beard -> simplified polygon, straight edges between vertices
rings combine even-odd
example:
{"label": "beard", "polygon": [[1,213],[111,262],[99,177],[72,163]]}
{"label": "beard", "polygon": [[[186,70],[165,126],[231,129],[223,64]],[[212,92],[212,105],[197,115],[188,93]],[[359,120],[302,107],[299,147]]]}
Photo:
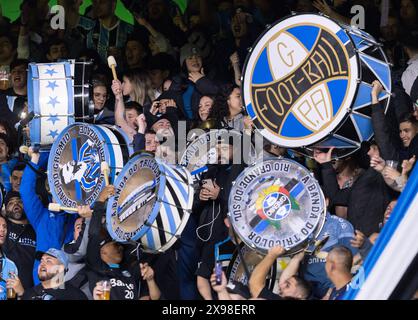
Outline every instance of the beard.
{"label": "beard", "polygon": [[23,209],[24,208],[19,207],[15,209],[15,207],[13,207],[12,210],[8,211],[6,209],[6,216],[7,218],[19,221],[26,220],[26,215]]}
{"label": "beard", "polygon": [[48,281],[52,279],[58,275],[58,272],[53,273],[45,272],[39,272],[38,275],[38,277],[41,282]]}

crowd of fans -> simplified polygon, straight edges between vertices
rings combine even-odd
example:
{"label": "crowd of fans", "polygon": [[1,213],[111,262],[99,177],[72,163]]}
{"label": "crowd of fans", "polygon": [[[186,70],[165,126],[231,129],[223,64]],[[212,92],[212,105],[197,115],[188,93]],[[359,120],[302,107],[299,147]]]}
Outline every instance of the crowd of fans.
{"label": "crowd of fans", "polygon": [[[0,219],[0,301],[9,298],[34,300],[65,299],[104,299],[107,287],[111,287],[109,300],[126,299],[340,299],[352,283],[353,267],[361,265],[390,215],[414,165],[418,152],[418,0],[330,0],[190,0],[185,13],[181,14],[174,2],[166,0],[122,1],[135,17],[134,26],[115,16],[116,0],[94,0],[83,16],[78,13],[82,0],[58,0],[65,9],[65,29],[53,29],[47,0],[23,0],[19,18],[12,22],[0,13],[0,71],[10,78],[0,80],[0,175],[4,198]],[[372,114],[375,137],[354,154],[344,159],[332,161],[332,150],[315,150],[313,163],[303,156],[267,142],[264,146],[264,156],[291,158],[310,168],[322,185],[328,206],[326,221],[320,236],[330,236],[319,256],[303,253],[294,255],[278,280],[278,292],[272,292],[265,285],[267,274],[277,258],[286,253],[283,247],[273,247],[253,271],[247,286],[227,280],[224,272],[221,283],[217,283],[213,268],[222,255],[225,268],[237,245],[227,213],[229,192],[235,179],[244,170],[244,165],[225,164],[233,155],[233,147],[226,142],[219,145],[219,164],[213,164],[203,178],[213,180],[196,192],[191,216],[181,237],[173,247],[163,254],[151,255],[132,245],[122,245],[109,238],[103,223],[107,199],[116,192],[113,186],[106,187],[92,207],[80,206],[78,214],[54,213],[46,209],[51,199],[46,182],[45,154],[35,153],[32,147],[27,155],[19,153],[19,146],[27,142],[30,129],[19,124],[23,112],[27,113],[28,63],[56,62],[62,59],[93,60],[91,85],[94,108],[93,124],[114,124],[119,126],[133,143],[135,151],[145,150],[160,158],[177,152],[161,145],[159,137],[176,137],[178,121],[186,121],[188,128],[232,128],[249,135],[254,134],[252,122],[245,113],[241,96],[241,72],[249,49],[266,26],[293,12],[321,12],[343,23],[350,24],[350,7],[360,4],[366,9],[365,30],[381,42],[392,67],[393,96],[386,114],[378,99],[383,86],[378,82],[373,83]],[[119,80],[114,80],[106,62],[109,55],[116,57]],[[220,213],[213,220],[212,212],[216,206]]]}

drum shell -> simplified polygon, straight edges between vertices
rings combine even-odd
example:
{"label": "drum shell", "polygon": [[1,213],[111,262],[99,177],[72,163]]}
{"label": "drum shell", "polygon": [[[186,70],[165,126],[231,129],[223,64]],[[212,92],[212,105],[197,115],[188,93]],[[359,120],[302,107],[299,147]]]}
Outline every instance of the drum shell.
{"label": "drum shell", "polygon": [[87,62],[73,61],[69,60],[60,62],[45,64],[30,63],[28,74],[28,113],[33,112],[34,118],[29,122],[30,132],[30,138],[33,145],[40,145],[42,152],[50,149],[56,137],[63,129],[77,121],[86,121],[93,118],[94,111],[90,102],[90,96],[91,86],[89,82],[92,65],[92,62]]}
{"label": "drum shell", "polygon": [[192,178],[188,170],[180,166],[174,166],[165,164],[160,162],[162,171],[165,176],[165,186],[163,198],[161,204],[159,214],[152,220],[148,221],[151,225],[145,235],[141,237],[140,242],[146,252],[155,253],[165,252],[175,243],[183,231],[189,219],[193,203],[194,190],[191,184]]}

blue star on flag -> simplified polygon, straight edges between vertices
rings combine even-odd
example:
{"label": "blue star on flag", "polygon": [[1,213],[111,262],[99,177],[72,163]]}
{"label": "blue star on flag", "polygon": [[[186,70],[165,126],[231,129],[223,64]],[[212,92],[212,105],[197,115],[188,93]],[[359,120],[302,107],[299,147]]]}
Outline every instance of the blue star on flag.
{"label": "blue star on flag", "polygon": [[50,101],[46,104],[50,104],[54,107],[52,108],[55,108],[55,105],[60,103],[58,102],[57,97],[53,98],[50,96],[49,99],[50,97]]}
{"label": "blue star on flag", "polygon": [[58,134],[58,130],[50,130],[50,133],[46,136],[50,136],[54,139]]}
{"label": "blue star on flag", "polygon": [[52,68],[53,69],[47,69],[45,73],[45,74],[49,74],[51,77],[55,74],[53,73],[59,73],[57,72]]}
{"label": "blue star on flag", "polygon": [[48,85],[47,88],[50,88],[54,91],[55,88],[59,86],[56,84],[56,81],[48,81]]}
{"label": "blue star on flag", "polygon": [[53,115],[51,114],[48,116],[50,116],[47,120],[47,121],[51,121],[54,126],[55,124],[55,122],[59,121],[57,114]]}

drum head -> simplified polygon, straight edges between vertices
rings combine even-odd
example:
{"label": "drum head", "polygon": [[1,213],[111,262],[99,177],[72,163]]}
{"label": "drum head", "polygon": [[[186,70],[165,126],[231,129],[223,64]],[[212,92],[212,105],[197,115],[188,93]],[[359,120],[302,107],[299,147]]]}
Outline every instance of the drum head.
{"label": "drum head", "polygon": [[289,250],[305,243],[323,221],[323,215],[326,207],[325,200],[318,183],[307,169],[294,161],[286,159],[270,159],[248,168],[242,172],[233,185],[229,199],[229,214],[232,225],[237,234],[247,245],[265,255],[272,246],[280,245]]}
{"label": "drum head", "polygon": [[148,155],[137,155],[130,160],[125,166],[115,181],[116,195],[108,201],[106,218],[108,231],[112,238],[119,242],[136,241],[147,232],[160,209],[160,202],[158,200],[163,195],[163,191],[160,185],[165,183],[161,179],[165,179],[160,173],[159,165],[154,158]]}
{"label": "drum head", "polygon": [[115,131],[101,126],[90,125],[83,123],[77,123],[65,128],[56,139],[52,146],[48,162],[48,179],[52,195],[58,204],[65,207],[75,207],[78,205],[92,205],[99,195],[105,184],[104,176],[101,172],[101,163],[106,161],[110,168],[110,181],[113,182],[118,172],[123,168],[124,161],[122,149],[127,148],[125,141],[121,142],[113,132]]}
{"label": "drum head", "polygon": [[214,164],[218,163],[218,156],[216,147],[220,139],[225,140],[229,137],[233,139],[235,150],[246,151],[241,153],[240,158],[234,156],[234,163],[241,163],[241,158],[244,163],[251,164],[255,162],[256,158],[256,152],[253,144],[249,141],[249,147],[247,148],[245,144],[246,142],[243,138],[243,134],[235,130],[219,129],[221,130],[211,130],[203,134],[191,142],[181,156],[180,165],[186,167],[193,177],[193,183],[195,187],[197,187],[203,174],[208,170],[208,165]]}
{"label": "drum head", "polygon": [[310,145],[321,140],[334,130],[348,114],[358,88],[359,67],[354,45],[343,28],[337,23],[326,17],[313,14],[300,14],[283,19],[264,32],[257,41],[246,61],[242,87],[245,105],[248,113],[263,136],[272,142],[283,147],[294,148]]}
{"label": "drum head", "polygon": [[[245,270],[244,263],[241,262],[241,257],[244,259],[246,267],[248,271],[250,276],[255,268],[261,261],[264,257],[264,256],[248,247],[243,243],[241,243],[234,253],[227,270],[227,275],[228,282],[239,282],[248,287],[248,278]],[[266,278],[266,287],[270,290],[278,294],[277,287],[279,278],[282,272],[286,267],[291,258],[281,257],[276,260],[276,262],[271,268]],[[237,252],[240,249],[241,255]]]}

